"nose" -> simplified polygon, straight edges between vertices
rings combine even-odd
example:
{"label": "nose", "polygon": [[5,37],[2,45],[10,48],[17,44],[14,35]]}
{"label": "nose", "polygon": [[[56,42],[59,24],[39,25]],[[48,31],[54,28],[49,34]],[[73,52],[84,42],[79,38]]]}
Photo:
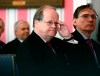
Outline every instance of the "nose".
{"label": "nose", "polygon": [[29,32],[29,28],[28,28],[24,30],[26,31],[24,32]]}
{"label": "nose", "polygon": [[52,25],[53,28],[56,28],[57,27],[57,23],[54,22]]}

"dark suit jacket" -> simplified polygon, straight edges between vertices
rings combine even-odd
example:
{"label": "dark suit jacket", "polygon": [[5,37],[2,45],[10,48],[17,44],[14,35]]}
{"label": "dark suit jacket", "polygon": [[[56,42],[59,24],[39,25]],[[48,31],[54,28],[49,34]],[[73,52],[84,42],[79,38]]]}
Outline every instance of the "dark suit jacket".
{"label": "dark suit jacket", "polygon": [[16,52],[18,48],[21,43],[16,37],[15,39],[9,42],[4,46],[3,47],[3,53],[6,54],[16,54]]}
{"label": "dark suit jacket", "polygon": [[6,44],[4,42],[0,40],[0,54],[2,51],[2,47]]}
{"label": "dark suit jacket", "polygon": [[33,32],[32,33],[21,45],[17,52],[16,57],[16,62],[18,67],[19,75],[20,76],[61,76],[61,75],[63,76],[68,72],[66,71],[68,63],[66,57],[64,56],[64,52],[66,49],[67,48],[63,46],[65,46],[62,41],[63,40],[57,39],[59,38],[54,38],[50,41],[53,48],[56,52],[56,54],[54,54],[54,53],[48,46],[38,35]]}
{"label": "dark suit jacket", "polygon": [[[98,74],[98,72],[96,71],[100,70],[96,64],[93,58],[94,58],[93,55],[90,50],[88,46],[86,41],[82,36],[76,29],[72,34],[73,34],[74,38],[74,39],[78,41],[78,44],[74,45],[71,45],[75,47],[71,48],[72,49],[74,50],[70,50],[68,53],[68,57],[70,64],[70,65],[74,71],[75,73],[77,70],[77,76],[80,72],[80,75],[79,76],[81,75],[82,76],[83,73],[83,76],[91,76],[89,75],[93,76],[97,76]],[[99,64],[100,66],[100,45],[92,39],[92,43],[97,56]],[[74,72],[73,74],[75,74]]]}

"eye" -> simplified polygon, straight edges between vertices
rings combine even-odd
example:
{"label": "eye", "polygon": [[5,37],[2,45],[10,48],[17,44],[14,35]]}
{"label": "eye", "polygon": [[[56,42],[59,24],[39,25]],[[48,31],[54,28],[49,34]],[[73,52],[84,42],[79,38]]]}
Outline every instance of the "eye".
{"label": "eye", "polygon": [[97,15],[95,14],[91,15],[87,14],[84,14],[78,17],[87,18],[91,17],[92,19],[96,19],[97,17]]}
{"label": "eye", "polygon": [[55,25],[58,25],[58,22],[54,22]]}
{"label": "eye", "polygon": [[50,21],[48,22],[47,23],[47,24],[52,25],[54,23]]}
{"label": "eye", "polygon": [[90,16],[88,14],[85,14],[80,17],[87,18]]}
{"label": "eye", "polygon": [[97,17],[97,15],[91,15],[92,18],[96,19]]}

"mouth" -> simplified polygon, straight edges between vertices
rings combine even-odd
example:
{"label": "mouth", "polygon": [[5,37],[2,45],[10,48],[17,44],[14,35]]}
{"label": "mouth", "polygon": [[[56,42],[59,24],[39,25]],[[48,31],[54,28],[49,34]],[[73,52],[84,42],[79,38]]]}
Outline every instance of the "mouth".
{"label": "mouth", "polygon": [[94,26],[94,24],[93,23],[89,23],[88,26]]}

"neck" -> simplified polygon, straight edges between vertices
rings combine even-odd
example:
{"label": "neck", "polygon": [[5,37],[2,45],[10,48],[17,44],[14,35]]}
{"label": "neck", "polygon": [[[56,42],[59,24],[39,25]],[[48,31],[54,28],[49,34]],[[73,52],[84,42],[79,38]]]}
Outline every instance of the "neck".
{"label": "neck", "polygon": [[92,31],[86,31],[78,30],[79,32],[83,34],[88,38],[90,38],[92,33]]}
{"label": "neck", "polygon": [[44,34],[44,35],[41,33],[35,30],[33,31],[44,40],[46,41],[50,41],[52,38],[52,37]]}

